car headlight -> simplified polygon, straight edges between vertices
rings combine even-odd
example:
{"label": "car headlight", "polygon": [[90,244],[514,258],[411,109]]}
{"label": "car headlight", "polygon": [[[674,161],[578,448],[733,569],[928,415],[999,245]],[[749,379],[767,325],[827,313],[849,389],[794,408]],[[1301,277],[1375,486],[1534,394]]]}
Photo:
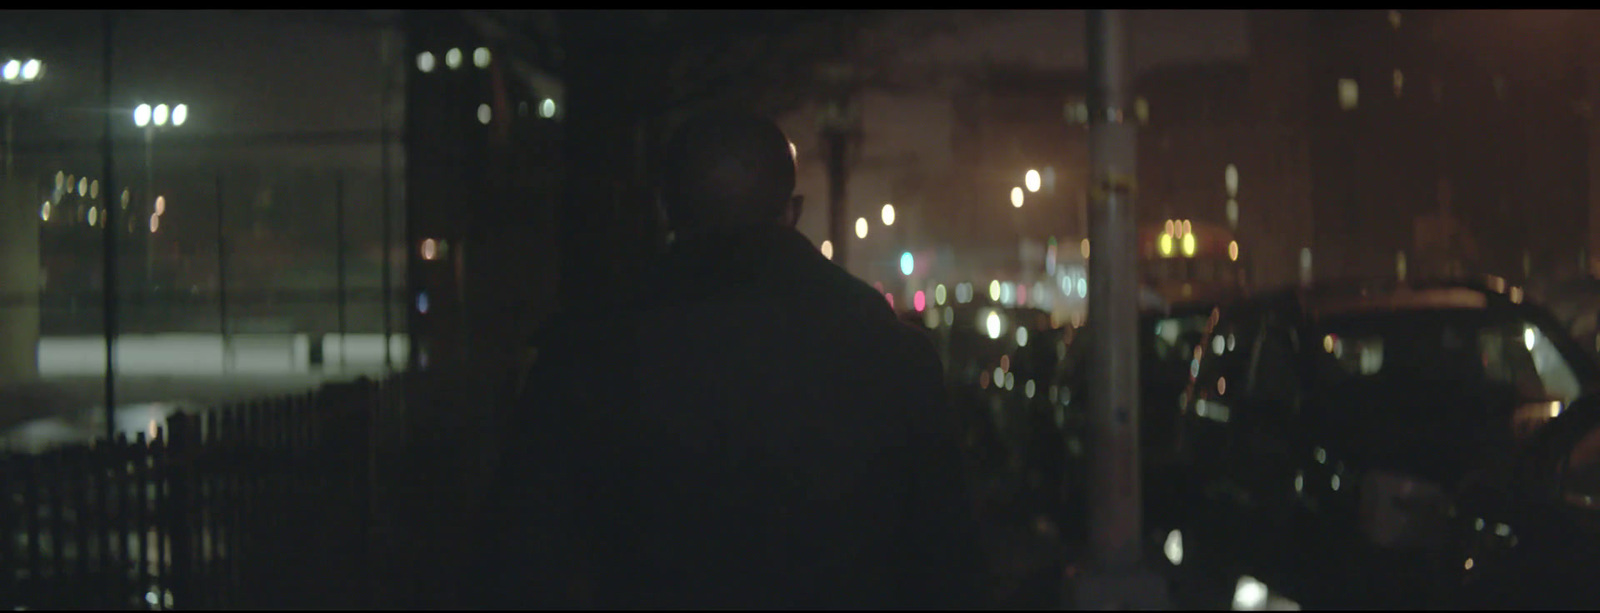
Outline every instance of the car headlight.
{"label": "car headlight", "polygon": [[1448,515],[1451,502],[1442,487],[1431,482],[1388,471],[1370,471],[1362,477],[1359,495],[1360,528],[1371,542],[1385,548],[1406,549],[1431,546],[1446,536],[1449,525]]}

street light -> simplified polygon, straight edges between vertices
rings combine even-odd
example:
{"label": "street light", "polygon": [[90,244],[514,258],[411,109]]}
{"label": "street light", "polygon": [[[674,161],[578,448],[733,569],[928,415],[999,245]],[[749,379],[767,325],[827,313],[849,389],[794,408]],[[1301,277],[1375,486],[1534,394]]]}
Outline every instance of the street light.
{"label": "street light", "polygon": [[1024,190],[1020,187],[1015,187],[1011,189],[1010,198],[1012,205],[1017,208],[1023,207],[1024,201]]}
{"label": "street light", "polygon": [[[7,60],[0,70],[0,79],[7,85],[21,85],[31,83],[38,80],[42,75],[44,66],[41,60],[31,58]],[[5,171],[6,177],[10,177],[13,164],[12,148],[13,138],[14,96],[7,96],[4,128],[5,146]]]}
{"label": "street light", "polygon": [[1036,193],[1040,190],[1042,182],[1040,173],[1036,170],[1030,168],[1025,175],[1025,185],[1028,192]]}
{"label": "street light", "polygon": [[[165,103],[150,104],[141,103],[134,109],[133,116],[135,125],[144,131],[145,145],[146,189],[150,195],[155,195],[153,153],[153,143],[156,133],[160,130],[179,127],[186,123],[188,115],[187,104],[179,103],[170,106]],[[146,247],[146,283],[153,281],[153,241],[160,224],[160,218],[165,212],[165,199],[160,195],[148,200],[151,204],[149,243]]]}
{"label": "street light", "polygon": [[892,204],[885,204],[882,210],[882,219],[885,226],[893,226],[895,219],[895,211]]}
{"label": "street light", "polygon": [[869,225],[865,218],[861,217],[856,221],[855,228],[856,234],[859,239],[864,239],[868,235]]}

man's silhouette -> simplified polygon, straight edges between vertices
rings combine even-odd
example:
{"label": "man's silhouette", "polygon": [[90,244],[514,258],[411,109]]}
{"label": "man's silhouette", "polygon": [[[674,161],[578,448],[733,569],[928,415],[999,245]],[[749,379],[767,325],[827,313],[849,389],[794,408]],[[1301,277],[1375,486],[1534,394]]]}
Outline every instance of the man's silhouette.
{"label": "man's silhouette", "polygon": [[793,227],[798,217],[794,162],[786,136],[770,120],[726,113],[687,121],[667,147],[661,198],[676,240],[638,301],[625,311],[561,321],[543,341],[489,506],[488,542],[480,570],[486,605],[499,607],[704,608],[966,608],[980,605],[982,560],[938,356],[924,335],[899,322],[882,295],[826,259]]}

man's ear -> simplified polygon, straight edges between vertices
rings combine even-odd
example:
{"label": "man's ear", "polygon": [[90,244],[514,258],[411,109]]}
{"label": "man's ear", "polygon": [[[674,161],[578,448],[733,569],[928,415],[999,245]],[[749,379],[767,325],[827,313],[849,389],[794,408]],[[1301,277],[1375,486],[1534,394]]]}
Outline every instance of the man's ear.
{"label": "man's ear", "polygon": [[791,197],[788,209],[786,215],[785,223],[790,227],[796,227],[801,217],[803,209],[804,196],[796,194]]}

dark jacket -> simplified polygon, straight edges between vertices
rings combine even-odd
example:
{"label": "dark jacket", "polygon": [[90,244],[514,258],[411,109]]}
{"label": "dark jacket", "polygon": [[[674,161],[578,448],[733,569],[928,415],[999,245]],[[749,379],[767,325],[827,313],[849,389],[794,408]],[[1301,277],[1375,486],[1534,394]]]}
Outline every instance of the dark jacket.
{"label": "dark jacket", "polygon": [[824,258],[799,232],[777,228],[698,239],[675,246],[633,308],[561,321],[545,340],[517,422],[507,433],[516,442],[505,456],[487,524],[485,605],[511,607],[567,606],[615,608],[964,608],[980,605],[982,563],[969,495],[964,483],[953,412],[944,393],[939,357],[925,336],[898,321],[882,295]]}

